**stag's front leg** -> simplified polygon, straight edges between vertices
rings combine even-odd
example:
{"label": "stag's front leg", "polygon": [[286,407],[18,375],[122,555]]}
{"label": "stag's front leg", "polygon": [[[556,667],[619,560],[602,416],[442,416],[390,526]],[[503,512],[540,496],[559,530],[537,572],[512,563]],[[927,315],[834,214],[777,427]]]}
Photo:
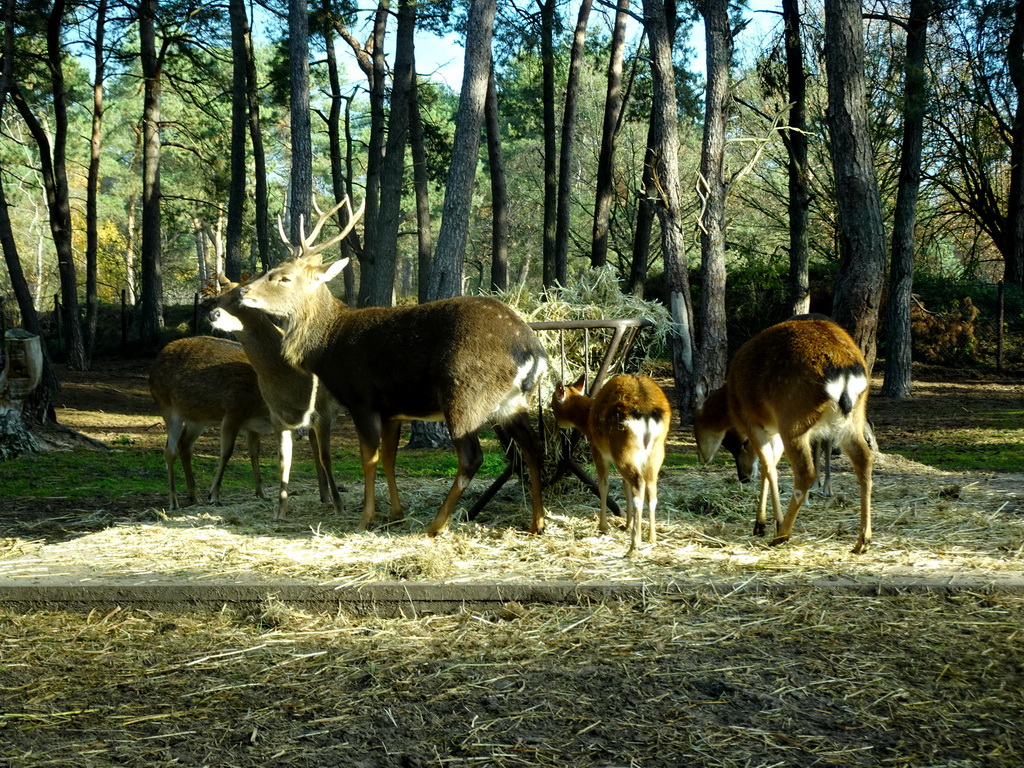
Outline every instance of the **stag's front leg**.
{"label": "stag's front leg", "polygon": [[375,515],[375,478],[377,465],[380,457],[381,424],[379,416],[374,414],[360,420],[355,425],[359,441],[364,481],[364,500],[362,516],[356,530],[360,532],[365,531],[373,522]]}
{"label": "stag's front leg", "polygon": [[395,420],[386,422],[382,427],[382,461],[388,487],[391,510],[389,517],[389,522],[395,522],[402,519],[405,514],[398,494],[396,478],[396,456],[401,433],[402,421]]}
{"label": "stag's front leg", "polygon": [[432,537],[444,530],[460,498],[481,465],[483,460],[483,453],[478,436],[474,433],[460,438],[453,438],[458,460],[458,468],[455,480],[435,518],[427,530],[427,535]]}

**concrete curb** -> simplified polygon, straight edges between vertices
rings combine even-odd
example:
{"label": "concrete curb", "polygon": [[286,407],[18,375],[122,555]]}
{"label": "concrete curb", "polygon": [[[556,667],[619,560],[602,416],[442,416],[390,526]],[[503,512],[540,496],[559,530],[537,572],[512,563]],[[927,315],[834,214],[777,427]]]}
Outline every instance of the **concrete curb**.
{"label": "concrete curb", "polygon": [[785,594],[801,590],[884,596],[914,593],[951,593],[964,592],[1024,594],[1024,578],[1009,576],[1000,578],[892,578],[878,581],[841,579],[771,581],[754,579],[738,582],[712,580],[648,584],[639,581],[578,583],[566,581],[539,583],[376,582],[355,586],[337,586],[301,583],[210,583],[150,582],[143,584],[87,584],[55,583],[24,585],[0,584],[0,605],[20,610],[63,610],[84,611],[129,606],[148,610],[181,611],[217,610],[226,605],[257,608],[270,600],[317,610],[340,610],[357,615],[408,616],[466,611],[499,611],[509,603],[579,605],[612,601],[634,601],[649,598],[679,599],[709,589],[720,595],[760,593]]}

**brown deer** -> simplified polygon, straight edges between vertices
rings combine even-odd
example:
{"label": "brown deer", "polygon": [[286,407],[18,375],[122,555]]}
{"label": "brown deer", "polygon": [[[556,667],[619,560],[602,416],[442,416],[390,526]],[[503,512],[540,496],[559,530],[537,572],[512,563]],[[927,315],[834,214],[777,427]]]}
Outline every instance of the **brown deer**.
{"label": "brown deer", "polygon": [[217,424],[220,428],[220,460],[209,496],[212,504],[220,504],[220,485],[240,430],[246,430],[248,448],[257,498],[264,498],[259,465],[260,433],[271,430],[269,410],[261,395],[256,374],[241,346],[235,342],[204,336],[176,340],[165,346],[152,364],[149,374],[150,390],[168,430],[164,452],[169,486],[169,510],[179,509],[174,470],[175,460],[180,457],[187,485],[189,503],[197,503],[195,480],[191,463],[193,445],[204,430]]}
{"label": "brown deer", "polygon": [[269,409],[271,421],[278,434],[280,483],[274,520],[285,519],[288,507],[288,488],[291,467],[293,430],[310,427],[309,437],[313,452],[321,502],[332,502],[339,515],[344,509],[331,467],[331,427],[343,409],[320,383],[319,379],[295,368],[285,360],[282,351],[282,331],[265,313],[242,305],[240,285],[220,279],[221,293],[207,302],[210,322],[218,330],[233,333],[241,344],[257,376],[260,391]]}
{"label": "brown deer", "polygon": [[[869,383],[864,356],[848,333],[829,319],[788,320],[761,331],[738,350],[729,366],[724,386],[708,394],[704,381],[698,384],[694,431],[700,458],[710,462],[729,428],[753,445],[760,463],[760,487],[754,535],[765,534],[767,497],[771,494],[776,531],[772,545],[788,541],[801,506],[816,475],[811,441],[822,434],[833,438],[851,460],[860,486],[861,504],[860,534],[852,552],[859,554],[867,550],[871,540],[871,501],[873,454],[865,436],[866,408]],[[785,518],[781,514],[777,465],[784,452],[793,468],[794,490]]]}
{"label": "brown deer", "polygon": [[[322,216],[312,232],[291,248],[293,258],[240,289],[244,304],[285,320],[282,348],[286,360],[307,373],[316,375],[351,415],[359,439],[364,478],[364,504],[358,530],[365,530],[375,517],[374,481],[383,433],[385,470],[393,466],[400,420],[443,420],[449,429],[459,462],[456,478],[427,532],[432,537],[442,531],[483,459],[477,431],[488,422],[495,422],[518,444],[529,470],[533,508],[532,533],[541,533],[545,524],[541,495],[541,450],[528,416],[527,401],[547,368],[546,355],[535,334],[515,312],[497,299],[485,297],[459,297],[406,307],[370,307],[353,310],[330,294],[327,283],[341,272],[348,260],[324,264],[319,253],[346,235],[357,219],[353,216],[346,230],[329,242],[313,247],[314,239],[332,211]],[[392,499],[391,519],[403,516],[398,497]]]}
{"label": "brown deer", "polygon": [[620,375],[606,381],[593,398],[583,394],[585,376],[569,387],[558,381],[550,404],[559,427],[574,427],[588,438],[597,473],[600,499],[599,530],[607,533],[607,496],[609,488],[609,464],[613,462],[622,479],[627,511],[627,528],[632,535],[628,554],[633,554],[640,546],[642,518],[646,500],[649,514],[648,539],[653,544],[656,540],[655,515],[657,503],[657,480],[664,456],[671,418],[671,410],[665,394],[653,380],[644,376]]}

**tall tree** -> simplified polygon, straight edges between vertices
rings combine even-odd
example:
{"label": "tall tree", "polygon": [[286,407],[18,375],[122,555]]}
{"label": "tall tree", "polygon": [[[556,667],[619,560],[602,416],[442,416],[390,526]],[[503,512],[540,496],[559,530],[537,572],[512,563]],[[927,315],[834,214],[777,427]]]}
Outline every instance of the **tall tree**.
{"label": "tall tree", "polygon": [[508,289],[508,264],[509,210],[504,159],[501,146],[501,125],[493,60],[488,81],[487,96],[485,106],[485,117],[488,154],[488,162],[490,169],[492,216],[492,251],[490,281],[490,291],[503,291]]}
{"label": "tall tree", "polygon": [[140,60],[144,83],[142,145],[143,157],[142,212],[142,229],[140,246],[141,282],[137,312],[140,341],[144,347],[155,348],[158,342],[162,318],[161,240],[162,236],[160,176],[161,140],[160,136],[161,82],[165,47],[162,43],[158,51],[156,30],[157,0],[139,0]]}
{"label": "tall tree", "polygon": [[799,0],[782,0],[787,79],[790,103],[788,129],[781,134],[788,153],[789,277],[791,314],[800,314],[810,312],[808,228],[810,197],[809,189],[806,91],[807,75],[804,62]]}
{"label": "tall tree", "polygon": [[94,70],[92,123],[90,139],[90,156],[87,174],[86,197],[86,356],[91,361],[95,346],[98,318],[98,234],[97,230],[100,158],[102,146],[103,98],[105,70],[104,32],[106,23],[107,0],[99,0],[97,8],[93,52]]}
{"label": "tall tree", "polygon": [[554,279],[560,285],[567,285],[569,234],[571,219],[571,194],[574,148],[579,98],[579,84],[587,26],[592,5],[591,0],[581,0],[571,49],[562,124],[559,164],[554,264],[555,268]]}
{"label": "tall tree", "polygon": [[544,213],[543,236],[543,284],[546,289],[555,286],[558,274],[555,245],[557,224],[557,173],[555,99],[555,65],[554,40],[557,4],[555,0],[537,0],[540,6],[541,30],[542,102],[544,153]]}
{"label": "tall tree", "polygon": [[480,132],[491,64],[491,44],[496,4],[496,0],[479,0],[471,5],[467,25],[466,50],[463,80],[456,121],[451,165],[448,172],[441,224],[427,297],[433,300],[462,294],[462,274],[470,213],[471,200],[479,149]]}
{"label": "tall tree", "polygon": [[301,237],[301,220],[309,221],[312,201],[312,154],[310,110],[309,39],[308,6],[306,0],[288,0],[289,42],[291,167],[289,177],[291,189],[290,214],[290,241],[297,243]]}
{"label": "tall tree", "polygon": [[405,152],[408,141],[411,97],[415,72],[413,68],[414,36],[416,20],[416,4],[410,0],[400,0],[396,36],[396,51],[391,94],[391,103],[386,147],[381,167],[380,202],[376,224],[377,234],[375,238],[374,270],[363,274],[361,301],[362,305],[389,306],[394,302],[394,287],[397,267],[399,227],[401,218],[401,200],[405,176]]}
{"label": "tall tree", "polygon": [[699,355],[696,374],[705,381],[710,391],[724,383],[727,357],[727,341],[725,303],[726,272],[725,263],[726,190],[725,171],[725,134],[730,100],[729,75],[732,53],[732,33],[729,16],[728,0],[703,0],[701,11],[704,20],[707,81],[705,100],[705,114],[699,185],[702,202],[702,214],[700,219],[702,263],[701,268],[701,297],[698,327]]}
{"label": "tall tree", "polygon": [[232,63],[230,176],[226,235],[225,268],[226,277],[233,282],[241,281],[242,264],[241,251],[244,210],[246,195],[246,148],[248,93],[247,87],[248,61],[247,40],[248,26],[244,0],[229,0]]}
{"label": "tall tree", "polygon": [[10,86],[14,101],[39,150],[40,170],[43,178],[51,233],[56,251],[61,290],[61,325],[64,331],[67,363],[73,369],[86,371],[89,367],[79,315],[78,284],[73,252],[70,194],[67,173],[68,113],[63,67],[64,53],[62,42],[65,6],[64,0],[55,0],[46,19],[46,63],[50,84],[54,125],[52,147],[48,134],[22,95],[21,89]]}
{"label": "tall tree", "polygon": [[[269,212],[269,198],[267,186],[266,156],[264,148],[260,116],[259,91],[255,52],[247,18],[244,14],[240,19],[245,25],[243,36],[245,46],[246,68],[246,91],[248,126],[253,155],[254,197],[254,205],[256,240],[256,249],[259,265],[265,272],[271,268]],[[256,272],[256,263],[250,263],[250,270]]]}
{"label": "tall tree", "polygon": [[1016,103],[1013,114],[1010,165],[1010,186],[1007,204],[1007,227],[1009,246],[1004,252],[1005,268],[1005,282],[1016,287],[1024,287],[1024,3],[1019,0],[1013,4],[1013,21],[1006,52],[1008,68]]}
{"label": "tall tree", "polygon": [[613,173],[616,138],[622,114],[622,79],[627,21],[629,17],[629,0],[618,0],[616,10],[609,56],[605,104],[596,180],[594,221],[592,235],[591,266],[596,267],[604,266],[607,262],[611,207],[613,195]]}
{"label": "tall tree", "polygon": [[672,49],[676,20],[674,1],[665,4],[662,0],[643,0],[644,26],[650,42],[653,88],[651,119],[652,173],[655,189],[647,189],[661,223],[667,297],[674,327],[670,340],[678,412],[684,421],[691,415],[694,394],[693,361],[692,312],[689,299],[689,284],[686,266],[678,164],[677,107]]}
{"label": "tall tree", "polygon": [[925,112],[927,103],[926,74],[927,31],[932,4],[931,0],[911,0],[909,17],[905,25],[906,37],[904,71],[903,135],[900,162],[900,172],[894,216],[889,281],[889,294],[885,312],[886,350],[884,381],[881,394],[888,397],[905,398],[911,394],[912,345],[910,311],[914,267],[917,208],[921,177],[921,162]]}
{"label": "tall tree", "polygon": [[429,191],[429,177],[422,119],[419,104],[420,85],[418,78],[414,78],[412,96],[410,100],[410,146],[412,161],[414,191],[416,200],[418,264],[417,281],[417,298],[420,303],[427,301],[430,273],[433,256]]}
{"label": "tall tree", "polygon": [[825,50],[828,86],[828,120],[836,191],[840,264],[835,290],[832,316],[848,330],[865,355],[870,372],[876,353],[876,334],[885,261],[881,203],[868,122],[868,109],[865,86],[864,40],[861,3],[857,0],[832,0],[825,4]]}

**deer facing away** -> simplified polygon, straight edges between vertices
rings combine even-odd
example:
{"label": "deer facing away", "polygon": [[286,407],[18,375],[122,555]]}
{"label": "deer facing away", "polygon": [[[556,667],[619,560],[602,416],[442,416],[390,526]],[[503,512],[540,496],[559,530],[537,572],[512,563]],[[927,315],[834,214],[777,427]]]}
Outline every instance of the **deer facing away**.
{"label": "deer facing away", "polygon": [[592,398],[583,393],[585,376],[569,387],[558,381],[551,402],[557,424],[561,427],[575,427],[588,438],[597,472],[600,497],[599,530],[607,533],[607,498],[609,487],[609,464],[613,462],[622,479],[627,511],[627,527],[631,535],[629,554],[634,554],[640,545],[642,519],[646,501],[649,516],[648,539],[653,544],[656,540],[655,520],[658,475],[664,459],[666,442],[671,420],[671,410],[665,394],[653,380],[644,376],[620,375],[608,380]]}
{"label": "deer facing away", "polygon": [[[871,540],[871,500],[873,455],[865,436],[868,379],[864,356],[848,333],[832,321],[819,319],[789,320],[767,328],[742,345],[730,362],[724,386],[708,394],[704,382],[699,383],[693,430],[702,461],[710,461],[730,428],[753,446],[760,464],[760,486],[754,535],[765,535],[767,496],[771,495],[776,532],[772,545],[789,540],[796,517],[816,476],[811,441],[824,435],[835,441],[850,458],[860,487],[860,533],[852,552],[859,554],[867,550]],[[784,519],[781,512],[777,466],[784,452],[793,468],[794,490]]]}
{"label": "deer facing away", "polygon": [[[477,431],[488,422],[498,423],[517,444],[529,469],[533,515],[530,531],[537,534],[544,528],[544,511],[541,495],[541,448],[528,416],[527,401],[547,367],[546,355],[532,330],[508,306],[490,297],[460,297],[406,307],[370,307],[353,310],[330,294],[327,283],[340,273],[348,260],[322,264],[321,251],[346,235],[356,221],[353,217],[347,230],[329,242],[313,247],[316,234],[329,214],[322,214],[319,224],[292,249],[293,258],[241,288],[242,304],[285,319],[282,350],[288,362],[319,379],[350,414],[359,439],[364,479],[364,505],[358,528],[364,531],[375,517],[374,481],[383,434],[385,471],[393,476],[394,449],[402,419],[443,420],[449,429],[459,461],[456,478],[427,532],[431,536],[441,533],[483,459]],[[398,496],[393,493],[391,519],[403,516]]]}
{"label": "deer facing away", "polygon": [[331,466],[331,427],[343,409],[315,377],[296,369],[285,360],[282,351],[282,331],[265,313],[242,305],[239,285],[221,280],[222,293],[209,301],[209,318],[214,328],[235,334],[257,375],[259,389],[269,409],[271,421],[278,434],[280,483],[274,519],[281,520],[286,516],[288,507],[288,488],[292,459],[293,430],[310,427],[309,437],[313,452],[321,502],[332,502],[339,515],[344,509]]}
{"label": "deer facing away", "polygon": [[197,503],[194,475],[191,462],[193,445],[206,428],[216,425],[220,427],[220,460],[209,496],[211,503],[219,504],[220,486],[239,431],[246,430],[248,448],[257,498],[264,498],[259,465],[260,432],[270,432],[270,412],[260,392],[256,374],[241,346],[235,342],[204,336],[176,340],[165,346],[154,361],[149,372],[150,390],[168,430],[164,451],[169,487],[169,510],[180,508],[175,485],[174,465],[177,458],[181,459],[190,503]]}

